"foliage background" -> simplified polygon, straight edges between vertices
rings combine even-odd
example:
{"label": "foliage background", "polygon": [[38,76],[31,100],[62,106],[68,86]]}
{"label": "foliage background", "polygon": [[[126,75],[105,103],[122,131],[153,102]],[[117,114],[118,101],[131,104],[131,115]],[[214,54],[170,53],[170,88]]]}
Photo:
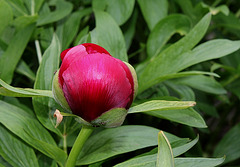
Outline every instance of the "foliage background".
{"label": "foliage background", "polygon": [[[222,166],[235,167],[240,165],[240,116],[239,112],[240,84],[240,40],[240,4],[238,0],[215,1],[189,0],[93,0],[0,0],[0,78],[7,83],[15,87],[51,90],[52,78],[60,63],[59,56],[62,50],[86,42],[92,42],[100,45],[107,49],[113,56],[130,63],[136,68],[139,80],[139,93],[130,111],[138,112],[141,107],[146,114],[141,113],[129,114],[123,126],[115,134],[113,130],[98,129],[95,133],[107,139],[101,141],[110,143],[102,148],[103,142],[90,149],[86,148],[99,139],[93,137],[86,145],[85,152],[81,154],[77,165],[102,166],[113,166],[140,155],[144,157],[156,153],[156,149],[152,151],[158,143],[155,141],[157,130],[149,127],[154,127],[183,138],[179,139],[167,135],[173,149],[188,143],[184,138],[195,139],[199,134],[199,142],[190,150],[181,156],[186,157],[220,157],[227,155]],[[63,164],[67,156],[63,140],[70,150],[80,127],[71,117],[67,119],[56,129],[53,114],[56,108],[61,108],[54,101],[48,91],[34,91],[30,89],[15,89],[7,86],[1,80],[0,115],[1,128],[0,139],[0,166],[55,166]],[[138,105],[150,100],[185,101],[196,101],[197,105],[193,108],[183,107],[166,106],[162,103],[154,109],[153,105]],[[101,152],[108,147],[117,149],[104,157]],[[138,138],[141,146],[128,149]],[[217,166],[221,160],[213,159],[219,162],[215,164],[210,162],[204,166]],[[203,167],[203,161],[196,164]],[[111,143],[112,139],[119,139]],[[160,110],[162,104],[165,108]],[[185,163],[181,162],[177,166]]]}

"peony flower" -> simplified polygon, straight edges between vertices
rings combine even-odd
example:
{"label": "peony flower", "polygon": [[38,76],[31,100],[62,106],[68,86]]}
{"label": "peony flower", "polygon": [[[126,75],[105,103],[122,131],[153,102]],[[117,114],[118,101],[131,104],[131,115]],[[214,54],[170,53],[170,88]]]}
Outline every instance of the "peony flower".
{"label": "peony flower", "polygon": [[95,44],[89,43],[85,43],[66,50],[61,53],[61,57],[62,63],[60,68],[54,76],[53,85],[53,92],[55,100],[65,109],[71,112],[79,118],[80,122],[90,125],[95,126],[113,127],[121,125],[126,117],[128,108],[130,107],[137,91],[137,80],[135,71],[131,65],[113,57],[103,48]]}

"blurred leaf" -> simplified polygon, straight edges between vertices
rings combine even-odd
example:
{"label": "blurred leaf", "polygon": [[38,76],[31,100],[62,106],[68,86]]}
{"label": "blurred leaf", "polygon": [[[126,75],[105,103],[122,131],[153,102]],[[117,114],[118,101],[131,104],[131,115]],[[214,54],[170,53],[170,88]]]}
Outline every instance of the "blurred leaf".
{"label": "blurred leaf", "polygon": [[55,22],[65,17],[69,14],[71,13],[73,7],[71,3],[64,0],[59,0],[57,1],[56,2],[56,10],[52,12],[48,13],[41,14],[40,12],[40,14],[37,22],[37,26],[41,26],[47,24]]}
{"label": "blurred leaf", "polygon": [[164,82],[168,87],[177,93],[182,101],[195,101],[195,94],[191,88],[187,86],[173,83],[174,82],[167,81],[165,82]]}
{"label": "blurred leaf", "polygon": [[1,125],[0,126],[0,132],[1,130],[0,137],[0,145],[1,145],[0,149],[0,153],[2,157],[9,162],[12,166],[17,167],[23,167],[21,166],[28,167],[36,167],[40,166],[38,164],[37,158],[34,152],[34,150],[22,141],[8,131]]}
{"label": "blurred leaf", "polygon": [[123,24],[128,20],[132,13],[134,6],[135,0],[116,0],[112,1],[106,0],[93,0],[92,2],[92,6],[95,11],[95,9],[105,11],[111,15],[114,18],[118,25],[122,25]]}
{"label": "blurred leaf", "polygon": [[58,36],[60,41],[61,41],[62,50],[63,50],[67,49],[72,42],[76,35],[78,31],[80,24],[81,19],[86,15],[89,15],[92,11],[92,9],[91,8],[87,8],[85,9],[84,9],[77,11],[73,13],[68,17],[63,20],[61,20],[58,24],[56,32]]}
{"label": "blurred leaf", "polygon": [[1,23],[0,29],[0,33],[1,35],[3,31],[10,22],[11,24],[11,22],[13,19],[13,15],[11,7],[3,0],[0,0],[0,25]]}
{"label": "blurred leaf", "polygon": [[6,96],[19,97],[28,97],[41,96],[45,96],[53,98],[53,96],[52,91],[42,90],[33,89],[29,88],[19,88],[13,87],[7,84],[2,80],[0,78],[0,85],[4,86],[2,87],[0,87],[0,95]]}
{"label": "blurred leaf", "polygon": [[225,156],[226,154],[226,160],[223,162],[226,163],[227,163],[237,159],[240,158],[240,146],[239,148],[240,142],[240,137],[239,139],[240,133],[240,123],[239,123],[236,125],[226,133],[222,139],[217,145],[214,151],[214,153],[213,155],[218,157],[221,156]]}
{"label": "blurred leaf", "polygon": [[[51,44],[47,50],[44,53],[40,66],[39,66],[34,86],[34,89],[49,90],[53,89],[52,88],[52,81],[54,74],[57,70],[59,66],[60,52],[61,48],[60,47],[60,43],[56,34],[54,34]],[[54,132],[60,135],[61,134],[59,130],[60,129],[58,129],[54,127],[53,114],[54,113],[56,109],[54,106],[56,103],[53,99],[46,97],[33,97],[33,106],[38,119],[45,127]]]}
{"label": "blurred leaf", "polygon": [[96,27],[91,33],[91,42],[99,45],[106,49],[112,56],[119,59],[127,62],[128,60],[126,51],[126,47],[124,38],[121,30],[112,17],[107,13],[102,11],[96,10],[94,10],[95,15],[96,19]]}
{"label": "blurred leaf", "polygon": [[[116,128],[105,129],[97,134],[90,137],[85,144],[81,152],[77,161],[77,165],[82,165],[94,163],[111,157],[116,155],[125,153],[143,148],[157,145],[157,135],[159,130],[151,127],[143,126],[139,126],[123,126]],[[170,134],[166,134],[170,142],[184,140]]]}
{"label": "blurred leaf", "polygon": [[1,108],[0,109],[0,122],[8,129],[27,143],[51,158],[56,160],[57,161],[61,164],[63,164],[67,156],[64,151],[57,147],[57,146],[54,140],[50,134],[38,121],[35,117],[29,114],[23,110],[15,106],[9,104],[2,101],[0,101]]}
{"label": "blurred leaf", "polygon": [[24,27],[28,25],[36,22],[38,17],[37,15],[31,15],[33,16],[26,15],[28,16],[20,16],[15,19],[14,18],[13,24],[15,27],[17,31],[22,29]]}
{"label": "blurred leaf", "polygon": [[190,17],[193,23],[194,24],[198,22],[208,11],[207,9],[203,8],[202,3],[195,2],[196,6],[193,6],[193,4],[194,2],[190,0],[176,0],[176,3],[178,3],[183,13]]}
{"label": "blurred leaf", "polygon": [[74,46],[84,43],[83,41],[82,43],[83,37],[90,35],[88,34],[89,32],[89,26],[87,26],[81,30],[77,36],[74,42]]}
{"label": "blurred leaf", "polygon": [[[44,51],[45,50],[49,47],[49,46],[51,43],[53,36],[54,32],[54,28],[53,25],[47,25],[45,26],[40,28],[40,43]],[[48,5],[48,3],[43,3],[43,5],[40,10],[39,13],[39,15],[47,15],[51,13],[50,9]]]}
{"label": "blurred leaf", "polygon": [[21,60],[20,61],[17,66],[16,71],[18,73],[23,75],[27,77],[33,81],[34,81],[36,77],[34,73],[29,67],[26,63],[25,61]]}
{"label": "blurred leaf", "polygon": [[220,83],[219,83],[211,77],[203,76],[204,75],[201,75],[197,76],[191,76],[175,80],[175,81],[176,84],[180,84],[187,85],[191,87],[208,93],[219,94],[226,94],[227,92],[221,85]]}
{"label": "blurred leaf", "polygon": [[153,29],[158,22],[162,19],[167,16],[168,8],[168,1],[166,0],[138,0],[138,2],[140,6],[142,13],[145,19],[150,30],[154,30]]}
{"label": "blurred leaf", "polygon": [[[183,62],[187,60],[190,58],[183,57],[182,54],[188,51],[194,47],[202,38],[206,32],[207,29],[209,25],[211,19],[211,15],[207,14],[187,35],[177,42],[166,49],[161,53],[155,57],[151,59],[149,63],[139,77],[139,92],[141,92],[146,89],[156,84],[161,76],[162,76],[180,71],[182,69],[184,69],[180,63],[185,63]],[[178,62],[180,67],[176,66]]]}
{"label": "blurred leaf", "polygon": [[197,102],[189,101],[185,101],[187,102],[181,101],[173,101],[157,100],[153,100],[135,106],[130,108],[128,111],[128,114],[135,113],[143,112],[156,111],[174,110],[175,109],[185,109],[191,107],[193,107],[196,103]]}
{"label": "blurred leaf", "polygon": [[13,10],[13,14],[16,16],[28,15],[28,13],[24,3],[22,0],[8,0],[5,2],[9,3],[9,4],[12,8]]}
{"label": "blurred leaf", "polygon": [[225,158],[175,158],[175,167],[192,167],[190,166],[195,167],[214,167],[219,165],[223,163],[224,159]]}
{"label": "blurred leaf", "polygon": [[[30,25],[26,27],[17,32],[11,41],[7,49],[2,55],[0,58],[0,78],[6,82],[6,83],[10,84],[12,81],[13,74],[16,67],[29,41],[35,27],[34,25]],[[11,66],[8,65],[10,62]]]}
{"label": "blurred leaf", "polygon": [[191,24],[191,23],[188,17],[184,15],[178,14],[173,14],[175,15],[170,15],[159,21],[151,32],[148,38],[147,43],[147,53],[149,57],[151,57],[155,56],[160,53],[164,46],[171,37],[173,34],[178,33],[181,35],[185,35],[190,30]]}
{"label": "blurred leaf", "polygon": [[174,167],[174,159],[172,149],[170,144],[167,138],[161,130],[158,135],[158,154],[157,158],[156,167]]}
{"label": "blurred leaf", "polygon": [[123,27],[122,29],[123,29],[124,36],[127,50],[129,49],[131,44],[134,37],[136,26],[138,14],[138,12],[136,9],[133,13],[132,17],[129,20]]}

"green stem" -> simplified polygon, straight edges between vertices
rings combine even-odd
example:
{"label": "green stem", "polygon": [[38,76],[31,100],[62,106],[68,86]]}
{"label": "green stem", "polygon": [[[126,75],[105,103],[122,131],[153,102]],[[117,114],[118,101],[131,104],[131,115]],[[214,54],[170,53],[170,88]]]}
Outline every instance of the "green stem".
{"label": "green stem", "polygon": [[84,144],[90,135],[93,131],[93,127],[87,126],[85,126],[83,125],[81,130],[76,140],[75,141],[75,142],[70,153],[66,163],[65,166],[66,167],[74,167],[76,163],[77,158],[80,152],[81,151]]}

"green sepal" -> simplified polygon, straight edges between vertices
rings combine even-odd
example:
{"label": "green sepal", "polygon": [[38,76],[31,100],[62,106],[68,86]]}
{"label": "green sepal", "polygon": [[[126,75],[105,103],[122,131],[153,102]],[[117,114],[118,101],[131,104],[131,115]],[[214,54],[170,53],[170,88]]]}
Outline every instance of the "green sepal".
{"label": "green sepal", "polygon": [[53,79],[52,90],[55,101],[59,104],[66,110],[70,112],[71,112],[71,110],[67,102],[65,96],[64,98],[64,94],[62,90],[58,79],[59,71],[59,69],[55,74]]}
{"label": "green sepal", "polygon": [[69,113],[61,112],[61,115],[65,116],[69,116],[74,117],[77,122],[84,125],[89,126],[93,126],[91,124],[80,117],[76,115]]}
{"label": "green sepal", "polygon": [[130,71],[132,75],[134,82],[134,94],[133,98],[135,98],[137,94],[138,90],[138,84],[137,75],[135,69],[131,66],[133,65],[128,64],[130,63],[124,62],[126,64]]}
{"label": "green sepal", "polygon": [[109,128],[121,126],[124,121],[127,114],[127,110],[124,108],[116,108],[112,109],[104,113],[100,116],[94,120],[92,121],[91,122],[92,126]]}

